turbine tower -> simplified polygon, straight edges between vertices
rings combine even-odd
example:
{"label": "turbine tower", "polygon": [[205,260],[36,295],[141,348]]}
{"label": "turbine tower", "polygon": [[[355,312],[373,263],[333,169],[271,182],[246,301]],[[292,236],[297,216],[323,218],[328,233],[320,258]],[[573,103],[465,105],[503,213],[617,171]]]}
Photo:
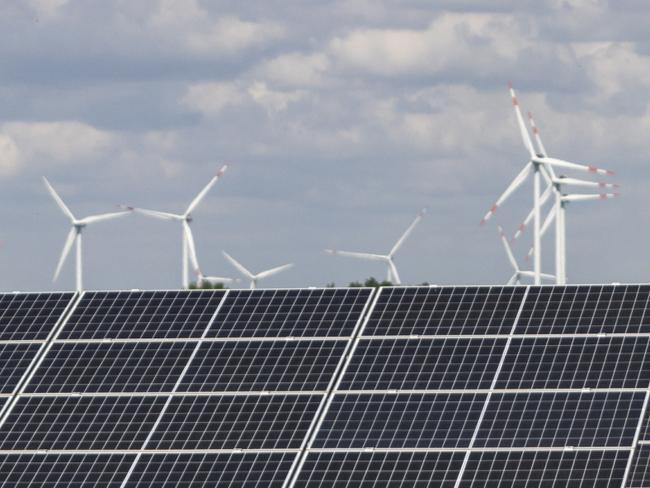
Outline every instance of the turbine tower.
{"label": "turbine tower", "polygon": [[256,289],[258,281],[269,277],[292,267],[292,263],[280,266],[255,274],[251,272],[227,253],[223,251],[224,257],[246,278],[250,280],[250,289]]}
{"label": "turbine tower", "polygon": [[537,285],[541,284],[541,205],[541,175],[545,174],[545,179],[551,180],[552,169],[556,167],[609,175],[613,175],[613,172],[591,166],[582,165],[555,158],[548,157],[543,154],[536,154],[528,131],[525,125],[514,89],[510,83],[509,89],[522,141],[530,156],[529,160],[518,174],[481,220],[481,225],[488,221],[507,199],[528,177],[532,172],[534,179],[533,213],[534,283]]}
{"label": "turbine tower", "polygon": [[134,207],[126,207],[132,210],[150,217],[164,220],[181,222],[182,226],[182,286],[187,289],[189,286],[189,276],[188,257],[191,261],[193,269],[198,269],[194,241],[190,226],[193,219],[191,214],[213,186],[224,173],[227,169],[227,165],[223,165],[217,173],[192,201],[183,214],[176,214]]}
{"label": "turbine tower", "polygon": [[54,274],[53,281],[56,281],[68,255],[74,244],[76,243],[76,291],[83,291],[82,268],[82,232],[84,228],[91,224],[124,216],[130,213],[128,210],[124,211],[108,213],[85,217],[81,219],[77,219],[56,192],[47,179],[43,177],[44,184],[54,200],[70,221],[72,226],[66,240],[57,266]]}
{"label": "turbine tower", "polygon": [[[507,283],[507,286],[515,284],[519,285],[522,281],[522,277],[526,277],[535,278],[535,273],[532,271],[521,270],[513,254],[510,246],[503,230],[499,225],[498,230],[508,259],[514,269],[514,273]],[[555,276],[548,274],[542,273],[541,277],[548,280],[555,280]]]}
{"label": "turbine tower", "polygon": [[425,214],[427,209],[423,208],[418,214],[414,220],[395,244],[388,254],[385,255],[335,250],[331,249],[326,249],[325,252],[331,255],[337,255],[369,260],[382,262],[387,265],[387,280],[397,285],[402,284],[396,267],[394,261],[394,256],[417,225]]}

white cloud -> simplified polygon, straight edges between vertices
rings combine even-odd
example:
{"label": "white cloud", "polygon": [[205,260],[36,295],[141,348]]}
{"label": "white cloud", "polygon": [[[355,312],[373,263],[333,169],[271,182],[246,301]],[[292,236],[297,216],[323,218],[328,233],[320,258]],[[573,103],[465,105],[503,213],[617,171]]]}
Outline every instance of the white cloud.
{"label": "white cloud", "polygon": [[97,129],[89,125],[74,121],[66,121],[62,122],[11,122],[2,125],[0,132],[13,141],[18,151],[20,158],[35,164],[43,165],[52,162],[71,163],[90,162],[94,160],[101,151],[109,147],[113,138],[109,133]]}
{"label": "white cloud", "polygon": [[283,27],[277,24],[269,22],[254,22],[244,21],[234,16],[228,16],[217,19],[211,26],[205,28],[201,31],[188,33],[186,43],[192,51],[203,54],[235,53],[254,46],[258,46],[283,37],[284,31]]}
{"label": "white cloud", "polygon": [[18,171],[20,162],[20,154],[17,146],[14,140],[8,135],[0,133],[0,177],[10,176],[14,174]]}
{"label": "white cloud", "polygon": [[69,0],[27,0],[29,5],[38,16],[46,18],[55,16],[59,11],[62,7],[68,4]]}
{"label": "white cloud", "polygon": [[206,114],[216,114],[222,111],[226,107],[240,104],[244,101],[245,97],[244,93],[238,85],[234,83],[224,82],[211,82],[191,85],[181,100],[181,103],[193,110]]}
{"label": "white cloud", "polygon": [[257,70],[264,78],[276,83],[291,86],[316,86],[321,85],[323,76],[330,67],[330,62],[327,56],[323,53],[304,54],[302,53],[288,53],[279,56],[266,62]]}
{"label": "white cloud", "polygon": [[297,101],[305,96],[305,92],[296,90],[290,91],[279,91],[270,89],[264,82],[255,82],[248,88],[248,92],[254,102],[261,106],[270,114],[286,110],[289,104]]}

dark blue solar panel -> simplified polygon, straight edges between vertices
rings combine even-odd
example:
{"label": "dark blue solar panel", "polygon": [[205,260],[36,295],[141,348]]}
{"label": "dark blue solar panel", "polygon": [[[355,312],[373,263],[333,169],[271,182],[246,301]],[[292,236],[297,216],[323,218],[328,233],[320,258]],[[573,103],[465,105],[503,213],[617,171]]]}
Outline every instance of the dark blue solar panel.
{"label": "dark blue solar panel", "polygon": [[525,292],[524,287],[459,287],[449,288],[427,287],[383,288],[374,309],[364,331],[365,336],[392,335],[463,335],[508,334],[513,326]]}
{"label": "dark blue solar panel", "polygon": [[147,447],[151,449],[296,449],[300,447],[322,399],[322,395],[235,395],[233,396],[196,396],[174,397]]}
{"label": "dark blue solar panel", "polygon": [[485,394],[376,394],[336,394],[315,441],[313,448],[451,448],[468,447],[486,397]]}
{"label": "dark blue solar panel", "polygon": [[632,488],[647,488],[650,484],[650,445],[638,445],[635,451],[633,461],[628,479],[627,487]]}
{"label": "dark blue solar panel", "polygon": [[650,303],[650,285],[593,285],[587,286],[536,287],[530,288],[516,331],[520,334],[600,333],[650,333]]}
{"label": "dark blue solar panel", "polygon": [[472,339],[406,339],[360,340],[339,389],[346,390],[438,389],[489,389],[506,344],[506,339]]}
{"label": "dark blue solar panel", "polygon": [[617,392],[604,393],[501,393],[492,395],[474,446],[479,447],[521,448],[526,447],[615,447],[632,445],[643,403],[645,393]]}
{"label": "dark blue solar panel", "polygon": [[168,487],[199,488],[212,487],[265,488],[282,487],[296,456],[296,453],[260,453],[189,454],[147,454],[142,456],[136,466],[126,487]]}
{"label": "dark blue solar panel", "polygon": [[326,390],[333,377],[335,369],[341,360],[348,341],[305,341],[212,342],[203,344],[182,382],[180,391],[206,392],[211,391],[303,391]]}
{"label": "dark blue solar panel", "polygon": [[0,429],[0,450],[14,450],[23,449],[32,450],[55,449],[78,450],[117,449],[137,449],[141,447],[164,405],[167,397],[21,397],[11,411],[6,421]]}
{"label": "dark blue solar panel", "polygon": [[372,290],[365,288],[341,289],[328,288],[322,289],[258,290],[234,290],[230,291],[210,331],[210,336],[215,337],[322,337],[351,336],[354,328],[369,300]]}
{"label": "dark blue solar panel", "polygon": [[124,478],[135,458],[135,454],[5,454],[0,456],[0,487],[5,488],[28,487],[67,488],[78,487],[119,488]]}
{"label": "dark blue solar panel", "polygon": [[42,293],[20,294],[12,293],[10,294],[0,294],[0,340],[45,340],[61,317],[74,295],[73,293]]}
{"label": "dark blue solar panel", "polygon": [[11,344],[0,344],[0,393],[13,393],[21,379],[43,345],[41,344],[17,343]]}
{"label": "dark blue solar panel", "polygon": [[225,292],[218,290],[194,290],[190,291],[155,291],[95,292],[85,292],[58,339],[148,338],[196,338],[201,336],[209,324]]}
{"label": "dark blue solar panel", "polygon": [[296,486],[312,488],[339,487],[356,487],[363,488],[378,487],[453,488],[460,471],[464,457],[464,453],[438,452],[312,452],[307,456],[305,464],[299,474]]}
{"label": "dark blue solar panel", "polygon": [[459,488],[509,488],[513,487],[522,488],[619,488],[622,483],[629,451],[528,452],[514,451],[516,452],[473,452],[470,456]]}
{"label": "dark blue solar panel", "polygon": [[647,388],[650,383],[650,337],[604,337],[570,338],[537,338],[513,339],[496,385],[497,389],[568,388]]}
{"label": "dark blue solar panel", "polygon": [[59,393],[72,392],[76,393],[141,392],[170,392],[173,388],[196,346],[196,342],[163,343],[153,342],[149,343],[55,343],[46,356],[26,388],[26,392],[51,393]]}

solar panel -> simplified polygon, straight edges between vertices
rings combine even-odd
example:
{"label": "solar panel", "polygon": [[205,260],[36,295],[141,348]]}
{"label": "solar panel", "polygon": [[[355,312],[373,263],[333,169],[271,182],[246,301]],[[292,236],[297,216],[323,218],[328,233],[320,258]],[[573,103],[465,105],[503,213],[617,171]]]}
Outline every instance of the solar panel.
{"label": "solar panel", "polygon": [[6,338],[0,342],[0,486],[143,486],[344,487],[414,486],[471,487],[650,486],[650,370],[647,359],[650,342],[650,285],[591,286],[554,287],[406,287],[361,289],[228,290],[97,292],[66,294],[0,295],[0,321],[7,319]]}

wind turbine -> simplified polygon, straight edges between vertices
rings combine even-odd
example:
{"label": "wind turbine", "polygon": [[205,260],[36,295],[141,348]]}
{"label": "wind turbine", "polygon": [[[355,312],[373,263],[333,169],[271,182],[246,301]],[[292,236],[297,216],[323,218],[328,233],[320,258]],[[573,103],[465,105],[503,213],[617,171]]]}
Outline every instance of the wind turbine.
{"label": "wind turbine", "polygon": [[545,156],[545,154],[536,154],[528,131],[525,125],[514,89],[509,83],[509,89],[522,140],[530,156],[529,160],[482,219],[481,225],[488,221],[497,210],[507,199],[528,177],[532,172],[534,179],[533,233],[534,261],[534,284],[541,285],[541,188],[541,174],[545,173],[546,177],[550,178],[550,170],[555,167],[564,168],[601,174],[612,175],[613,172],[591,166],[587,166]]}
{"label": "wind turbine", "polygon": [[[574,194],[568,194],[564,193],[566,186],[573,186],[606,189],[619,188],[618,184],[599,181],[590,181],[573,178],[563,175],[557,176],[552,166],[545,169],[549,173],[544,175],[550,186],[542,197],[542,206],[546,200],[544,196],[549,190],[553,190],[555,197],[554,207],[548,215],[540,231],[542,237],[552,222],[555,221],[555,248],[556,284],[566,284],[566,208],[568,203],[574,201],[598,200],[616,198],[620,193]],[[536,142],[538,153],[545,157],[547,153],[532,114],[528,112],[528,117]],[[518,239],[533,215],[534,208],[514,235],[513,240]],[[528,252],[527,258],[535,253],[534,248]]]}
{"label": "wind turbine", "polygon": [[187,289],[189,285],[188,257],[191,260],[193,269],[198,269],[194,241],[190,226],[193,219],[191,214],[205,196],[227,169],[228,165],[223,165],[217,173],[203,189],[198,194],[191,202],[183,214],[177,214],[133,207],[126,207],[144,215],[163,220],[182,222],[182,286]]}
{"label": "wind turbine", "polygon": [[76,290],[81,292],[83,288],[82,277],[82,232],[85,227],[91,224],[124,216],[130,213],[128,210],[124,211],[108,213],[85,217],[81,219],[77,219],[56,192],[47,179],[43,177],[44,184],[54,200],[62,211],[70,220],[72,227],[67,237],[57,266],[54,274],[53,281],[56,281],[68,255],[73,245],[76,243]]}
{"label": "wind turbine", "polygon": [[288,269],[292,267],[292,263],[280,266],[255,274],[251,272],[227,253],[223,251],[224,257],[245,277],[250,280],[250,289],[255,289],[259,280],[267,278],[280,272]]}
{"label": "wind turbine", "polygon": [[384,255],[368,253],[342,251],[330,249],[326,249],[325,252],[331,255],[337,255],[382,262],[387,265],[387,280],[397,285],[401,284],[400,278],[393,259],[396,252],[397,252],[425,214],[427,209],[423,208],[418,214],[414,220],[395,244],[388,254]]}
{"label": "wind turbine", "polygon": [[[509,261],[514,269],[514,273],[507,283],[506,285],[521,284],[521,278],[526,277],[535,278],[535,273],[532,271],[521,270],[513,254],[509,243],[501,226],[497,226],[506,253]],[[554,280],[555,276],[549,274],[541,273],[542,278],[550,280]]]}
{"label": "wind turbine", "polygon": [[222,284],[234,282],[238,282],[240,279],[234,279],[225,277],[211,276],[207,276],[203,274],[198,264],[198,260],[195,253],[194,255],[193,262],[194,267],[194,271],[197,276],[197,283],[200,284],[206,282],[212,284]]}

